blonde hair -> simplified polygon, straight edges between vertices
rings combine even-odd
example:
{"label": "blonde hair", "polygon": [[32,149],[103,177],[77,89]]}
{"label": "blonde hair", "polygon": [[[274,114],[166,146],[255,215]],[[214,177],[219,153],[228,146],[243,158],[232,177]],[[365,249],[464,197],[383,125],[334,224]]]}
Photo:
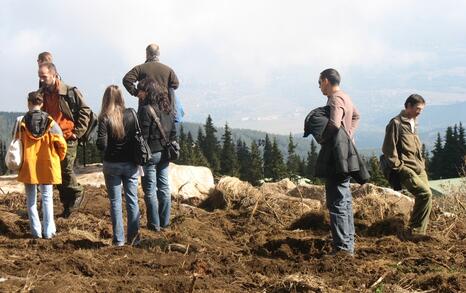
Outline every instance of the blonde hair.
{"label": "blonde hair", "polygon": [[124,138],[125,134],[123,120],[125,106],[122,92],[117,85],[111,85],[106,88],[103,97],[102,102],[101,111],[99,115],[99,120],[106,118],[108,119],[110,129],[111,129],[112,138],[113,137],[119,140]]}

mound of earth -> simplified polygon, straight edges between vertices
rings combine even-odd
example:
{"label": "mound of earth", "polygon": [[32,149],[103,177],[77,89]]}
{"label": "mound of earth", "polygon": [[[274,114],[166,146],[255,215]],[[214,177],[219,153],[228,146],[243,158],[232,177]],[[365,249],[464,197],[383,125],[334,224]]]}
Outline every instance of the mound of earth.
{"label": "mound of earth", "polygon": [[[85,185],[86,199],[81,209],[73,213],[69,219],[56,218],[58,234],[51,240],[32,240],[29,230],[24,194],[19,192],[0,194],[0,292],[7,292],[296,292],[466,292],[466,211],[461,207],[466,201],[466,195],[457,194],[447,198],[434,200],[434,207],[427,237],[406,237],[402,232],[406,224],[406,213],[401,206],[376,187],[354,186],[354,206],[357,225],[356,250],[354,259],[343,255],[330,256],[331,241],[323,193],[319,196],[317,187],[312,189],[315,194],[306,197],[303,190],[292,190],[301,186],[281,186],[256,188],[235,178],[227,177],[221,179],[209,196],[201,202],[190,205],[174,200],[170,228],[157,233],[146,229],[144,201],[140,193],[141,221],[141,243],[136,246],[112,247],[111,242],[112,232],[108,198],[104,187]],[[55,191],[54,198],[56,216],[62,211]]]}

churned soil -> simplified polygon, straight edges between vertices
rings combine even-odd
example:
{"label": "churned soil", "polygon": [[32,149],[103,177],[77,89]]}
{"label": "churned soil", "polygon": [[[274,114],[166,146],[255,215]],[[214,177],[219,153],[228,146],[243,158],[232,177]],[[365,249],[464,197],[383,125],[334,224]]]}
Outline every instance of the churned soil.
{"label": "churned soil", "polygon": [[[278,207],[280,203],[257,205],[251,213],[241,207],[242,201],[232,202],[220,209],[212,207],[208,201],[198,207],[172,202],[171,227],[158,233],[146,229],[144,201],[140,198],[141,216],[141,244],[115,247],[111,245],[112,231],[108,198],[104,188],[85,186],[86,199],[82,207],[67,219],[59,218],[61,210],[57,193],[54,198],[57,229],[58,234],[51,240],[31,239],[24,194],[16,192],[0,196],[0,292],[257,292],[466,292],[466,213],[460,197],[447,204],[435,201],[428,237],[412,237],[403,232],[406,220],[402,217],[390,218],[368,225],[356,218],[356,252],[354,258],[342,254],[331,255],[331,240],[326,211],[305,213],[298,209]],[[453,214],[445,212],[453,205],[457,208]]]}

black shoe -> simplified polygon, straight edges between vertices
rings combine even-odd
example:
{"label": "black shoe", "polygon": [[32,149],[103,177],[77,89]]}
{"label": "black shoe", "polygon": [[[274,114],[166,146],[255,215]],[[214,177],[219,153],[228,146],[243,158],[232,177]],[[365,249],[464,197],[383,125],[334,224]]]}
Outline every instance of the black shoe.
{"label": "black shoe", "polygon": [[70,209],[68,208],[64,208],[64,209],[61,215],[60,216],[60,217],[65,218],[69,218],[69,217],[71,213]]}

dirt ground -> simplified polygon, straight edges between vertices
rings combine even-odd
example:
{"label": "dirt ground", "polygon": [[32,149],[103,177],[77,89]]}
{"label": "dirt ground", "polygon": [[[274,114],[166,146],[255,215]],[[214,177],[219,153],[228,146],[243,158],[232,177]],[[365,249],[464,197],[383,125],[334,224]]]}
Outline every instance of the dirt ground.
{"label": "dirt ground", "polygon": [[141,197],[140,204],[142,210],[141,231],[142,243],[138,246],[112,247],[111,242],[112,233],[108,200],[104,188],[85,186],[86,199],[83,207],[68,219],[58,218],[62,208],[55,193],[55,210],[58,235],[53,240],[33,240],[30,235],[24,193],[0,194],[0,292],[262,292],[466,292],[466,197],[452,196],[448,199],[436,200],[428,237],[406,239],[400,231],[406,222],[401,216],[366,226],[364,219],[356,219],[357,236],[355,258],[341,255],[330,256],[331,242],[327,215],[323,212],[302,213],[298,210],[277,209],[270,205],[261,205],[251,213],[242,209],[241,202],[232,202],[228,208],[212,210],[208,203],[199,208],[172,202],[172,228],[157,233],[146,229],[144,205]]}

